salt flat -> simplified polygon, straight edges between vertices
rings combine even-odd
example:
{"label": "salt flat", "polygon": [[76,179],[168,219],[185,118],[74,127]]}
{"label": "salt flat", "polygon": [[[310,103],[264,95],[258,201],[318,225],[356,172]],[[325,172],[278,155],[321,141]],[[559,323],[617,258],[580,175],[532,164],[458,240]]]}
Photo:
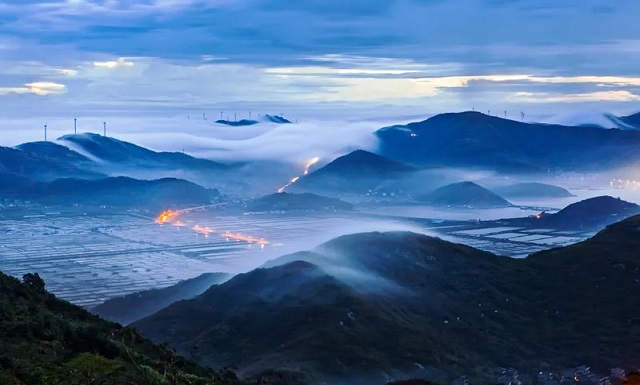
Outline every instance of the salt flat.
{"label": "salt flat", "polygon": [[[445,223],[437,225],[429,221],[418,223],[367,214],[349,213],[316,214],[312,213],[248,215],[211,211],[193,212],[180,218],[182,226],[167,224],[160,225],[154,222],[154,213],[114,212],[103,209],[84,214],[81,209],[62,212],[57,210],[13,212],[4,211],[0,220],[0,271],[18,277],[30,272],[38,272],[45,280],[49,290],[62,298],[79,305],[92,306],[112,297],[147,289],[168,286],[206,272],[244,272],[283,254],[312,248],[334,237],[348,233],[370,231],[411,230],[438,236],[442,238],[506,256],[519,257],[547,248],[576,242],[587,237],[577,232],[568,237],[566,232],[545,231],[544,235],[519,228],[465,222]],[[237,236],[263,240],[264,245],[233,239]],[[195,225],[209,228],[210,233],[206,235],[192,230]]]}

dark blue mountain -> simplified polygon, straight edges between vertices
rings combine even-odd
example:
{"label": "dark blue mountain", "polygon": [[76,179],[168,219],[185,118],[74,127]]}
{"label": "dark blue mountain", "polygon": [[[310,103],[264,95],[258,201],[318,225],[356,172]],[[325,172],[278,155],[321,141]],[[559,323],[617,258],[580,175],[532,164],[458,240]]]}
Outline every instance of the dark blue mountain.
{"label": "dark blue mountain", "polygon": [[375,188],[382,182],[405,177],[418,169],[370,152],[362,150],[357,150],[338,158],[321,168],[301,178],[298,182],[294,184],[294,188],[300,188],[318,190],[330,190],[360,192]]}
{"label": "dark blue mountain", "polygon": [[465,181],[451,184],[441,187],[429,193],[416,197],[416,200],[435,206],[467,207],[472,208],[487,208],[508,207],[513,205],[493,192],[473,182]]}
{"label": "dark blue mountain", "polygon": [[281,124],[288,124],[293,123],[287,119],[283,118],[282,116],[272,115],[266,114],[263,119],[268,122],[276,123]]}
{"label": "dark blue mountain", "polygon": [[148,207],[161,208],[168,206],[186,204],[207,204],[220,197],[219,191],[215,189],[207,189],[196,184],[184,180],[169,178],[147,181],[124,177],[117,177],[92,180],[63,178],[48,182],[33,181],[22,177],[14,176],[3,177],[0,186],[0,197],[12,199],[22,199],[36,201],[44,204],[67,205],[71,204]]}
{"label": "dark blue mountain", "polygon": [[104,175],[85,168],[91,162],[86,159],[79,158],[79,154],[70,151],[66,152],[54,144],[46,142],[40,142],[26,145],[25,149],[17,148],[0,147],[0,175],[11,174],[41,180],[50,180],[63,177],[90,178],[96,178],[103,177]]}
{"label": "dark blue mountain", "polygon": [[491,116],[476,112],[439,114],[424,121],[379,129],[376,134],[380,141],[378,153],[399,161],[423,166],[468,167],[485,168],[509,172],[564,170],[598,170],[629,164],[640,159],[640,131],[606,130],[593,127],[578,127],[544,124],[530,124]]}
{"label": "dark blue mountain", "polygon": [[260,123],[258,121],[252,120],[243,119],[239,121],[219,120],[218,119],[215,123],[232,126],[248,126]]}
{"label": "dark blue mountain", "polygon": [[629,125],[632,129],[640,130],[640,112],[636,113],[628,116],[620,117],[620,121],[621,119],[625,124]]}
{"label": "dark blue mountain", "polygon": [[24,151],[42,159],[68,163],[87,164],[93,163],[90,159],[79,153],[70,149],[67,147],[54,142],[44,141],[39,141],[37,142],[29,142],[16,146],[16,148]]}
{"label": "dark blue mountain", "polygon": [[508,198],[559,198],[574,197],[575,195],[560,186],[534,182],[530,182],[526,183],[520,183],[512,185],[500,187],[493,190],[501,195]]}
{"label": "dark blue mountain", "polygon": [[179,152],[158,152],[127,142],[112,138],[90,133],[84,133],[82,134],[66,135],[59,138],[58,140],[64,143],[69,143],[71,147],[76,146],[83,151],[95,157],[108,162],[124,165],[131,168],[176,169],[183,169],[193,171],[220,171],[228,168],[228,166],[223,164],[208,160],[196,158]]}

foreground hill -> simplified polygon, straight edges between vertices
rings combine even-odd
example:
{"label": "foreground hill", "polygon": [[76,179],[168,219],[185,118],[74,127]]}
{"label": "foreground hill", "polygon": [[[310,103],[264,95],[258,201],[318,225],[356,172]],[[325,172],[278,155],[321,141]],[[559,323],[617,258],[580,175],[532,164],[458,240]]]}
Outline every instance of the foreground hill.
{"label": "foreground hill", "polygon": [[602,372],[616,366],[637,367],[640,363],[633,353],[640,348],[640,297],[627,294],[640,289],[640,263],[638,259],[640,219],[640,215],[612,226],[583,243],[536,254],[529,258],[516,260],[414,233],[373,233],[344,236],[329,242],[313,251],[287,256],[213,287],[194,299],[180,302],[134,324],[145,336],[157,341],[167,341],[181,352],[197,351],[193,359],[210,366],[236,365],[244,377],[271,367],[306,372],[314,383],[353,384],[383,383],[386,378],[424,377],[445,382],[457,375],[468,374],[476,384],[495,381],[493,369],[510,366],[524,371],[535,370],[542,361],[554,367],[573,367],[585,363]]}
{"label": "foreground hill", "polygon": [[336,210],[353,210],[353,205],[338,199],[330,198],[310,193],[294,194],[284,192],[269,195],[247,202],[247,210],[256,212],[273,211],[304,211],[311,210],[315,211]]}
{"label": "foreground hill", "polygon": [[185,204],[207,204],[220,197],[219,191],[213,189],[207,189],[193,183],[179,179],[169,178],[149,181],[133,179],[126,177],[117,177],[94,180],[74,179],[59,179],[49,182],[38,182],[15,176],[6,176],[0,184],[0,197],[12,199],[32,200],[45,204],[67,205],[74,204],[122,206],[152,206],[163,207],[168,205]]}
{"label": "foreground hill", "polygon": [[417,169],[373,153],[362,150],[357,150],[338,158],[321,168],[300,179],[292,188],[309,189],[323,191],[334,191],[365,192],[376,187],[384,181],[406,177]]}
{"label": "foreground hill", "polygon": [[91,309],[91,312],[98,315],[103,318],[126,325],[152,314],[170,305],[175,302],[196,297],[197,295],[201,294],[212,286],[223,282],[231,276],[223,273],[206,273],[194,278],[183,281],[175,285],[165,288],[148,290],[134,293],[124,296],[111,299]]}
{"label": "foreground hill", "polygon": [[636,150],[640,145],[640,132],[633,130],[605,130],[594,127],[577,127],[541,124],[530,124],[491,116],[476,112],[440,114],[421,122],[384,128],[376,132],[380,142],[379,154],[407,163],[429,166],[488,168],[500,171],[511,172],[559,170],[598,170],[627,165],[640,160],[640,155]]}
{"label": "foreground hill", "polygon": [[496,188],[496,192],[507,198],[558,198],[575,197],[575,195],[562,187],[548,184],[532,182],[530,183],[522,183]]}
{"label": "foreground hill", "polygon": [[496,194],[489,190],[472,182],[466,181],[452,184],[441,187],[432,192],[416,197],[416,201],[424,202],[431,205],[438,206],[464,207],[479,208],[488,208],[507,207],[512,206],[512,204]]}
{"label": "foreground hill", "polygon": [[0,385],[38,385],[113,384],[222,385],[241,385],[234,374],[228,371],[215,372],[198,366],[175,355],[165,346],[157,346],[139,336],[135,331],[101,319],[78,307],[57,299],[44,290],[44,283],[37,275],[27,275],[23,282],[0,273],[0,366]]}

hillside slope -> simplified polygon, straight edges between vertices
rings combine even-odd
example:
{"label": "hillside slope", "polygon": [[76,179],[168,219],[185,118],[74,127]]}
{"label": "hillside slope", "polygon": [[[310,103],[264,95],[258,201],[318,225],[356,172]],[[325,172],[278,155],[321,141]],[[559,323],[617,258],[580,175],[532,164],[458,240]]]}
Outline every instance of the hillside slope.
{"label": "hillside slope", "polygon": [[507,207],[512,206],[512,204],[493,192],[472,182],[466,181],[447,185],[439,188],[429,193],[418,196],[415,200],[436,206],[464,207],[479,208],[486,208]]}
{"label": "hillside slope", "polygon": [[78,307],[57,299],[44,290],[44,283],[37,275],[27,275],[23,282],[0,273],[0,362],[0,385],[18,385],[143,384],[150,383],[159,384],[164,376],[167,385],[241,385],[234,374],[228,371],[215,372],[196,365],[180,357],[174,355],[168,347],[154,345],[138,335],[135,331],[101,319]]}
{"label": "hillside slope", "polygon": [[157,207],[162,208],[167,205],[186,204],[207,204],[220,196],[219,190],[207,189],[193,183],[183,180],[170,178],[148,181],[124,177],[116,177],[93,180],[75,179],[59,179],[49,182],[38,182],[14,176],[6,176],[0,184],[0,197],[12,199],[27,199],[46,204],[67,205],[75,204],[120,206],[127,207],[134,206]]}
{"label": "hillside slope", "polygon": [[406,177],[417,169],[373,153],[362,150],[357,150],[338,158],[321,168],[303,177],[291,187],[295,189],[303,189],[323,191],[335,191],[364,192],[374,188],[384,181]]}
{"label": "hillside slope", "polygon": [[110,299],[99,305],[92,308],[91,312],[98,315],[103,318],[126,325],[152,314],[176,302],[187,299],[193,298],[207,290],[213,285],[218,284],[228,279],[230,275],[222,273],[206,273],[197,277],[180,282],[175,285],[164,288],[148,290],[134,293],[124,296]]}
{"label": "hillside slope", "polygon": [[484,168],[505,172],[545,172],[549,170],[600,170],[632,164],[640,159],[637,149],[640,145],[640,131],[607,130],[595,127],[578,127],[544,124],[533,124],[504,119],[475,112],[439,114],[424,121],[379,129],[376,134],[380,141],[379,154],[410,164],[429,166]]}
{"label": "hillside slope", "polygon": [[542,360],[555,367],[573,367],[585,363],[602,372],[616,366],[634,367],[640,363],[632,353],[640,348],[640,297],[627,294],[640,289],[640,263],[638,259],[640,216],[609,227],[595,237],[580,244],[537,254],[527,259],[515,260],[421,235],[409,233],[373,233],[344,236],[324,244],[312,252],[292,255],[213,287],[193,300],[180,302],[134,324],[145,335],[157,341],[169,341],[182,353],[197,348],[196,361],[211,365],[237,365],[244,376],[269,368],[305,371],[317,383],[329,380],[337,384],[381,383],[386,378],[422,377],[441,371],[449,376],[433,379],[443,382],[464,373],[482,384],[496,379],[491,372],[500,367],[514,367],[524,371],[535,370]]}

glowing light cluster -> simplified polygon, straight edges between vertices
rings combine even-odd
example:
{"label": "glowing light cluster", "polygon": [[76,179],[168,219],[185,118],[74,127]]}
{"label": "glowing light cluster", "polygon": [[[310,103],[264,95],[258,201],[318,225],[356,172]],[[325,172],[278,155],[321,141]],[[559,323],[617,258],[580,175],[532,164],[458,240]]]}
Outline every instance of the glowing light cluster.
{"label": "glowing light cluster", "polygon": [[[320,161],[320,157],[314,157],[310,159],[305,163],[304,168],[303,175],[308,175],[311,167]],[[288,183],[279,189],[278,188],[278,193],[284,193],[285,189],[295,183],[299,180],[301,176],[297,176],[293,178],[288,182]]]}
{"label": "glowing light cluster", "polygon": [[[179,215],[190,212],[190,211],[209,206],[200,206],[202,207],[190,208],[177,211],[169,210],[163,211],[155,220],[156,223],[161,225],[168,224],[178,227],[186,227],[186,224],[178,220]],[[238,233],[232,233],[227,231],[219,235],[227,240],[235,240],[239,242],[245,242],[251,244],[259,244],[262,249],[267,245],[271,243],[263,238],[255,238],[255,237]],[[215,230],[207,226],[202,226],[197,224],[190,228],[197,234],[201,234],[208,238],[210,234],[216,233]]]}
{"label": "glowing light cluster", "polygon": [[192,229],[197,233],[205,235],[205,237],[208,237],[208,235],[215,232],[214,230],[208,227],[204,227],[199,225],[195,225]]}
{"label": "glowing light cluster", "polygon": [[170,223],[176,221],[178,216],[178,212],[170,210],[167,210],[163,212],[156,218],[155,222],[159,224]]}

